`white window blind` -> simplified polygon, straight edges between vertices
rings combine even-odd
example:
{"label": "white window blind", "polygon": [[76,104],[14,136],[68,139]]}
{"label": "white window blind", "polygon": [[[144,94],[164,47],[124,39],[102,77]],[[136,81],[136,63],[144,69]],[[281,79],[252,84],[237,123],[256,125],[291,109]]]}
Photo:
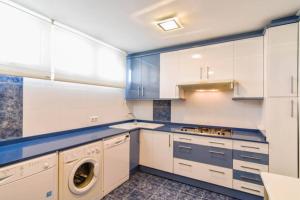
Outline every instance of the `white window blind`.
{"label": "white window blind", "polygon": [[20,10],[3,2],[0,2],[0,23],[1,27],[0,34],[0,73],[3,74],[32,77],[37,78],[49,79],[51,75],[49,44],[51,25],[50,20],[48,21],[42,19]]}
{"label": "white window blind", "polygon": [[55,80],[90,84],[115,87],[124,87],[125,65],[126,55],[119,51],[101,44],[101,43],[77,33],[62,27],[54,25],[52,29],[52,47],[51,62],[54,69],[54,74]]}

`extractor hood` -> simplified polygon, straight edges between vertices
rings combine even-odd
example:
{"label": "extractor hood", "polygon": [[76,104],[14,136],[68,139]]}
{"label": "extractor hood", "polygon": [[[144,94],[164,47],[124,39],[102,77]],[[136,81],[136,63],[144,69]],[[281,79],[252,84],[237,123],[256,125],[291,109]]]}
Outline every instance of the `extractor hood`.
{"label": "extractor hood", "polygon": [[224,91],[225,90],[233,90],[234,86],[234,81],[232,80],[207,80],[205,81],[193,82],[179,83],[178,86],[179,87],[183,89],[196,90],[208,90],[206,91],[220,90]]}

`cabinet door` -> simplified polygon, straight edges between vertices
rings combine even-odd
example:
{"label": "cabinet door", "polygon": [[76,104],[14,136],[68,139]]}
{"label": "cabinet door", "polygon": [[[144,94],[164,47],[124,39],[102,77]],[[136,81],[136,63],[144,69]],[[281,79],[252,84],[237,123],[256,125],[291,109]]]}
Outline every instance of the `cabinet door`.
{"label": "cabinet door", "polygon": [[139,164],[139,145],[140,141],[139,136],[139,130],[135,130],[130,132],[130,170],[132,170],[136,168]]}
{"label": "cabinet door", "polygon": [[154,157],[153,167],[156,169],[168,172],[173,173],[173,137],[171,133],[161,132],[157,132],[156,130],[153,134],[153,159]]}
{"label": "cabinet door", "polygon": [[241,40],[234,42],[234,48],[235,52],[234,61],[234,79],[237,83],[235,87],[234,94],[235,97],[263,97],[263,37],[257,37],[255,38]]}
{"label": "cabinet door", "polygon": [[172,99],[179,98],[179,90],[178,86],[177,86],[180,73],[179,72],[179,55],[178,51],[174,51],[176,52],[162,53],[160,56],[160,98],[163,99]]}
{"label": "cabinet door", "polygon": [[298,150],[297,137],[298,139],[297,132],[297,98],[290,98],[287,97],[283,98],[269,98],[267,101],[267,132],[269,140],[269,170],[270,172],[284,175],[288,176],[297,177],[298,170],[297,155]]}
{"label": "cabinet door", "polygon": [[186,83],[190,83],[199,82],[203,76],[203,69],[202,56],[204,50],[203,46],[198,48],[193,48],[179,51],[179,55],[180,71],[179,83],[183,84]]}
{"label": "cabinet door", "polygon": [[204,67],[205,65],[204,72],[205,70],[204,78],[205,76],[207,80],[232,80],[233,78],[233,72],[234,52],[233,43],[231,42],[227,42],[229,43],[224,43],[220,44],[207,46],[205,49],[205,53],[203,57]]}
{"label": "cabinet door", "polygon": [[129,99],[139,99],[140,97],[140,93],[141,77],[142,73],[141,68],[141,58],[129,58],[127,62],[127,75],[126,94],[126,98]]}
{"label": "cabinet door", "polygon": [[160,81],[159,83],[160,77],[160,55],[158,54],[154,54],[156,55],[145,56],[141,58],[142,66],[142,73],[141,98],[144,99],[158,99],[159,97],[159,89]]}
{"label": "cabinet door", "polygon": [[140,154],[139,161],[140,165],[146,166],[148,167],[152,167],[152,169],[154,165],[153,162],[153,134],[151,131],[145,130],[141,130],[140,135]]}
{"label": "cabinet door", "polygon": [[297,70],[298,30],[298,24],[296,23],[270,28],[267,33],[268,33],[267,63],[267,78],[268,96],[273,97],[286,97],[297,96]]}

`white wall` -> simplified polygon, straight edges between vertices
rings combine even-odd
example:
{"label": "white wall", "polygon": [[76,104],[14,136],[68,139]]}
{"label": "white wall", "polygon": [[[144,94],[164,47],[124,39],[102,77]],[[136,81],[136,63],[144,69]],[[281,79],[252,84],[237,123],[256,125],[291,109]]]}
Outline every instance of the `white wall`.
{"label": "white wall", "polygon": [[[172,122],[201,124],[247,128],[263,128],[262,120],[263,110],[263,102],[259,101],[233,101],[232,98],[233,92],[202,92],[186,91],[185,94],[186,100],[172,100],[171,120]],[[152,120],[152,101],[137,101],[131,103],[131,109],[138,118]],[[151,112],[151,115],[147,114]]]}
{"label": "white wall", "polygon": [[[24,78],[23,111],[23,136],[29,136],[77,128],[118,121],[129,119],[128,113],[130,112],[124,98],[124,90],[122,89],[78,84],[53,81]],[[99,116],[99,122],[90,122],[90,116]]]}

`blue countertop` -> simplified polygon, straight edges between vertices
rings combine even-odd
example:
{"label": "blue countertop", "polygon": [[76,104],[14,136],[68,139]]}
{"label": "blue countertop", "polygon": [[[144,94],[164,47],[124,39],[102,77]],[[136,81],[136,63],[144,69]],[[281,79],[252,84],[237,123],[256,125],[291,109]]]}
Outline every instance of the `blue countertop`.
{"label": "blue countertop", "polygon": [[[8,141],[0,142],[0,167],[26,160],[51,153],[67,149],[100,140],[109,137],[125,133],[132,130],[117,129],[108,127],[113,124],[102,125],[102,126],[86,128],[79,129],[54,133],[28,138],[24,138]],[[240,140],[257,142],[266,143],[266,139],[262,133],[258,130],[246,129],[233,129],[232,137],[226,139]],[[153,130],[168,132],[177,132],[173,129],[186,124],[165,123],[165,125]],[[128,121],[119,122],[119,123],[129,122]],[[185,132],[180,134],[186,134]],[[113,123],[114,125],[118,123]]]}

